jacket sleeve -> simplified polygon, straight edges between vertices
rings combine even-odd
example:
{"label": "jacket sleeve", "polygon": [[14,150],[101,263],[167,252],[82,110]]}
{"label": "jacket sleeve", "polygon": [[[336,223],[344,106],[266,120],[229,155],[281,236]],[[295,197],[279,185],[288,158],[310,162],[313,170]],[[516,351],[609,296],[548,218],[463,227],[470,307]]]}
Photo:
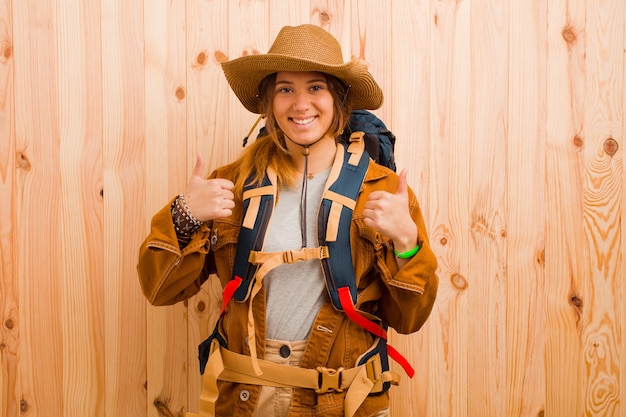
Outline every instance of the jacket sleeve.
{"label": "jacket sleeve", "polygon": [[190,243],[182,250],[180,249],[174,228],[170,208],[172,201],[152,217],[150,233],[140,247],[137,267],[140,284],[144,295],[152,305],[170,305],[189,298],[199,292],[201,285],[207,279],[208,275],[204,270],[205,260],[209,247],[209,229],[205,223],[193,234]]}
{"label": "jacket sleeve", "polygon": [[410,207],[411,215],[418,228],[418,243],[421,249],[402,268],[398,269],[392,247],[384,251],[385,265],[389,268],[390,274],[382,274],[383,279],[386,289],[383,293],[379,305],[380,313],[386,320],[398,333],[405,334],[411,333],[420,329],[426,321],[432,310],[435,301],[438,288],[438,278],[436,274],[437,260],[431,248],[420,207],[412,191],[410,191]]}

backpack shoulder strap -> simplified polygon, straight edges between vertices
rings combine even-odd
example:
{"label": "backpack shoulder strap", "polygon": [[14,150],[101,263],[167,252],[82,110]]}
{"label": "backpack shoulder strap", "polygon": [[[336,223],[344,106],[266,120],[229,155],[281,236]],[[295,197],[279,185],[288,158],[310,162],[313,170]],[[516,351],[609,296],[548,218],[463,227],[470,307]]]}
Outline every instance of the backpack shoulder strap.
{"label": "backpack shoulder strap", "polygon": [[238,301],[243,301],[247,298],[254,283],[254,278],[258,265],[248,262],[251,251],[259,251],[263,248],[265,237],[273,210],[276,193],[276,174],[269,168],[260,187],[254,184],[246,186],[243,193],[243,219],[239,235],[233,271],[232,279],[241,282],[232,296]]}
{"label": "backpack shoulder strap", "polygon": [[354,269],[352,263],[350,228],[352,216],[360,190],[368,168],[370,159],[364,147],[363,132],[354,132],[349,143],[338,149],[340,155],[336,158],[324,191],[318,219],[318,235],[319,245],[328,246],[329,257],[321,260],[327,287],[334,306],[339,310],[343,310],[338,293],[339,288],[349,288],[352,301],[356,304],[357,294]]}

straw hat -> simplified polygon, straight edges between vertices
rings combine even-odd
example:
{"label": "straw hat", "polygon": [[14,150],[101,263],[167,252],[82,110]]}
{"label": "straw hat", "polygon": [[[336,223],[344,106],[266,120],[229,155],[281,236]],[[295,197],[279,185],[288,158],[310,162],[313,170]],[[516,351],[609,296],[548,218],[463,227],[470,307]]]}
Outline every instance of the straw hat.
{"label": "straw hat", "polygon": [[248,55],[222,63],[222,68],[230,86],[245,108],[258,115],[264,111],[260,106],[258,86],[267,75],[282,71],[314,71],[333,75],[351,87],[349,93],[355,110],[367,109],[372,110],[379,108],[383,101],[383,93],[363,62],[354,58],[344,64],[339,42],[325,30],[315,25],[305,24],[296,27],[288,26],[282,28],[267,54]]}

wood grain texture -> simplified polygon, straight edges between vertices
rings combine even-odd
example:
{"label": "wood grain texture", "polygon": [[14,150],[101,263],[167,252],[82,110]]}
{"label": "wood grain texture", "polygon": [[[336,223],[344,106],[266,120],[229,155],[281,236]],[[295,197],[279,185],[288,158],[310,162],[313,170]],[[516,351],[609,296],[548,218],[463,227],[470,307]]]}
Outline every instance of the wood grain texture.
{"label": "wood grain texture", "polygon": [[102,68],[107,68],[102,73],[103,156],[103,174],[102,195],[104,199],[104,324],[106,357],[104,398],[106,415],[129,416],[146,416],[146,366],[147,360],[146,327],[146,303],[136,278],[136,260],[139,246],[145,236],[144,225],[146,221],[145,128],[143,25],[138,25],[143,19],[143,11],[139,3],[117,0],[102,3]]}
{"label": "wood grain texture", "polygon": [[577,2],[565,2],[557,4],[549,2],[547,12],[548,40],[546,82],[546,123],[547,127],[546,148],[546,223],[545,282],[546,304],[546,416],[561,412],[565,415],[581,415],[584,390],[582,356],[580,341],[584,303],[582,283],[588,261],[583,244],[577,243],[586,241],[583,235],[582,184],[583,160],[581,151],[584,146],[582,135],[583,126],[580,111],[584,98],[584,57],[585,9]]}
{"label": "wood grain texture", "polygon": [[[437,2],[421,8],[415,34],[409,37],[400,28],[394,46],[400,52],[392,57],[395,62],[406,63],[394,78],[393,104],[394,132],[404,128],[405,134],[397,136],[398,162],[409,169],[409,174],[429,225],[429,237],[440,263],[438,272],[440,281],[438,300],[431,317],[417,337],[423,340],[421,350],[414,344],[404,349],[410,353],[419,371],[419,380],[412,384],[412,390],[404,386],[400,387],[401,394],[392,393],[392,398],[397,400],[396,410],[418,410],[414,416],[468,416],[468,344],[470,320],[468,313],[468,282],[470,278],[470,115],[471,73],[470,34],[470,4],[466,2]],[[398,12],[404,20],[415,21],[401,6]],[[419,388],[425,385],[432,386],[432,390],[424,391]],[[399,23],[393,26],[401,28],[409,22]],[[414,42],[402,42],[401,39],[414,39]],[[411,398],[411,406],[407,406],[406,398]]]}
{"label": "wood grain texture", "polygon": [[311,0],[182,1],[54,0],[49,2],[0,0],[0,416],[76,416],[167,417],[196,411],[200,389],[196,346],[213,328],[221,303],[221,288],[214,276],[192,300],[169,307],[148,307],[136,278],[137,249],[148,231],[151,216],[185,188],[199,152],[205,157],[205,174],[237,157],[256,116],[244,109],[229,88],[219,64],[225,60],[266,51],[282,26],[315,23],[339,38],[346,59],[363,58],[386,94],[383,107],[376,112],[397,136],[396,154],[398,169],[409,169],[409,184],[418,196],[439,263],[440,291],[432,315],[420,333],[407,336],[391,333],[391,342],[417,369],[414,379],[401,375],[401,385],[390,392],[392,416],[465,417],[622,416],[626,399],[624,360],[626,238],[624,170],[626,6],[622,0],[441,1]]}
{"label": "wood grain texture", "polygon": [[[228,60],[251,54],[267,53],[271,43],[269,32],[269,0],[257,0],[238,3],[228,2],[227,23],[228,45],[226,56]],[[259,116],[245,110],[232,91],[228,89],[227,100],[222,100],[219,107],[227,112],[228,130],[222,133],[227,139],[225,144],[226,148],[222,148],[220,155],[226,155],[229,161],[234,159],[240,154],[243,140]],[[257,136],[255,131],[253,138]],[[219,116],[224,117],[223,113]]]}
{"label": "wood grain texture", "polygon": [[[624,51],[622,57],[622,87],[626,86],[626,60],[626,29],[621,32],[623,32],[622,46],[624,44]],[[626,94],[622,94],[621,117],[622,146],[624,146],[624,136],[626,132],[626,116],[623,114],[626,109]],[[621,238],[620,247],[622,252],[626,247],[626,222],[621,222],[620,234]],[[622,306],[619,310],[621,313],[619,326],[622,330],[626,324],[626,309]],[[626,344],[621,338],[620,343],[619,358],[626,358]],[[626,257],[622,254],[620,266],[622,278],[626,273]],[[620,278],[621,285],[618,286],[619,293],[621,294],[620,299],[626,292],[626,280]],[[619,386],[622,387],[626,386],[626,372],[619,372]],[[626,207],[626,191],[622,192],[621,211]],[[622,183],[626,185],[626,168],[622,169]],[[624,390],[620,390],[620,404],[624,404]],[[623,14],[623,19],[622,23],[624,28],[626,27],[626,9]]]}
{"label": "wood grain texture", "polygon": [[[62,330],[59,336],[63,343],[62,362],[63,415],[77,417],[86,415],[103,416],[105,412],[103,398],[105,356],[103,346],[103,286],[104,282],[103,259],[100,255],[103,251],[103,209],[100,191],[102,182],[102,118],[100,113],[90,114],[89,109],[101,106],[101,67],[100,30],[100,8],[97,3],[82,4],[77,1],[64,1],[57,4],[58,56],[59,150],[60,190],[59,202],[60,272],[59,278]],[[81,402],[75,398],[85,398]]]}
{"label": "wood grain texture", "polygon": [[[15,72],[15,117],[16,153],[21,163],[16,173],[16,212],[20,214],[15,223],[16,252],[17,265],[16,272],[19,296],[18,314],[19,350],[18,388],[15,396],[19,403],[19,410],[34,416],[64,415],[63,400],[64,396],[63,369],[64,365],[63,328],[63,300],[61,233],[60,227],[61,211],[60,137],[58,79],[58,27],[56,11],[57,2],[28,2],[13,3],[14,42]],[[46,350],[46,356],[40,354],[42,345]]]}
{"label": "wood grain texture", "polygon": [[14,121],[15,116],[14,101],[14,75],[12,12],[11,1],[0,1],[0,216],[1,220],[0,225],[0,416],[18,415],[17,387],[19,336],[18,329],[19,299],[16,256],[18,251],[15,243],[17,215],[15,194],[16,156],[15,148],[16,144]]}
{"label": "wood grain texture", "polygon": [[545,42],[546,20],[545,11],[548,4],[543,0],[511,3],[509,31],[509,56],[508,135],[506,145],[506,167],[508,173],[525,173],[525,175],[507,175],[507,219],[506,242],[507,246],[506,323],[506,415],[535,417],[545,412],[545,337],[543,330],[545,323],[545,311],[542,301],[545,297],[544,291],[545,199],[545,153],[546,131],[545,84],[546,55]]}
{"label": "wood grain texture", "polygon": [[[183,191],[188,179],[188,162],[186,109],[187,105],[186,66],[185,3],[159,0],[144,2],[143,12],[145,49],[144,63],[145,79],[145,162],[146,186],[145,213],[154,213],[168,203],[171,198]],[[169,307],[148,307],[146,328],[147,332],[147,384],[148,417],[182,413],[187,409],[189,365],[187,361],[187,310],[184,303]],[[151,215],[147,215],[145,235]]]}
{"label": "wood grain texture", "polygon": [[[508,40],[509,3],[485,0],[472,3],[470,7],[471,59],[470,115],[471,119],[468,150],[471,163],[469,172],[470,214],[470,248],[471,258],[468,273],[468,315],[473,318],[469,325],[468,349],[471,353],[468,358],[468,385],[473,387],[473,394],[469,396],[468,414],[494,417],[506,415],[505,407],[506,395],[506,313],[507,275],[506,242],[507,231],[506,146],[507,142],[509,49]],[[486,405],[484,398],[490,398]]]}
{"label": "wood grain texture", "polygon": [[621,359],[619,355],[622,338],[618,330],[622,324],[620,311],[622,303],[618,295],[625,272],[621,270],[620,254],[622,201],[624,193],[624,171],[622,154],[616,152],[623,143],[623,128],[624,67],[622,38],[610,33],[624,33],[624,3],[589,1],[586,10],[586,46],[585,105],[582,109],[585,168],[584,174],[583,215],[585,239],[589,262],[582,285],[584,306],[581,339],[585,382],[584,399],[584,413],[594,415],[618,416],[624,413],[619,404],[623,404],[624,395],[619,387]]}

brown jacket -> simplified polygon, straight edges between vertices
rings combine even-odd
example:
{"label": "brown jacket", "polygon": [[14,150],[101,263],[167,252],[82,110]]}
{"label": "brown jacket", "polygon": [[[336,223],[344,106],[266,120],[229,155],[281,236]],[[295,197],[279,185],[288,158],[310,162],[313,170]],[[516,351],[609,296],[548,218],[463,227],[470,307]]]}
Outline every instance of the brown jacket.
{"label": "brown jacket", "polygon": [[[409,190],[411,216],[417,225],[421,249],[402,269],[398,270],[391,241],[365,225],[362,212],[369,193],[376,190],[385,190],[395,194],[399,178],[390,170],[371,162],[353,214],[351,228],[352,257],[359,294],[356,308],[370,312],[377,310],[383,321],[399,333],[406,334],[419,330],[429,316],[434,303],[438,285],[436,273],[437,261],[430,247],[421,210],[413,192]],[[190,243],[180,251],[172,221],[169,203],[153,217],[150,233],[140,248],[138,268],[140,282],[146,298],[153,305],[175,304],[196,294],[210,273],[216,273],[224,287],[231,277],[242,214],[240,196],[236,196],[236,206],[231,217],[205,223],[194,235]],[[335,369],[354,367],[358,357],[371,347],[373,339],[369,333],[334,308],[329,298],[315,319],[301,365],[307,368],[322,366]],[[220,381],[216,416],[249,416],[253,414],[261,387]],[[316,394],[313,390],[295,389],[289,416],[343,416],[343,393]],[[222,321],[222,332],[226,337],[229,350],[239,353],[250,354],[246,344],[248,301],[241,303],[232,300]],[[258,356],[263,359],[265,340],[265,295],[263,290],[253,301]],[[388,394],[368,396],[355,416],[369,416],[388,406]],[[237,168],[233,163],[214,172],[211,176],[232,179]]]}

